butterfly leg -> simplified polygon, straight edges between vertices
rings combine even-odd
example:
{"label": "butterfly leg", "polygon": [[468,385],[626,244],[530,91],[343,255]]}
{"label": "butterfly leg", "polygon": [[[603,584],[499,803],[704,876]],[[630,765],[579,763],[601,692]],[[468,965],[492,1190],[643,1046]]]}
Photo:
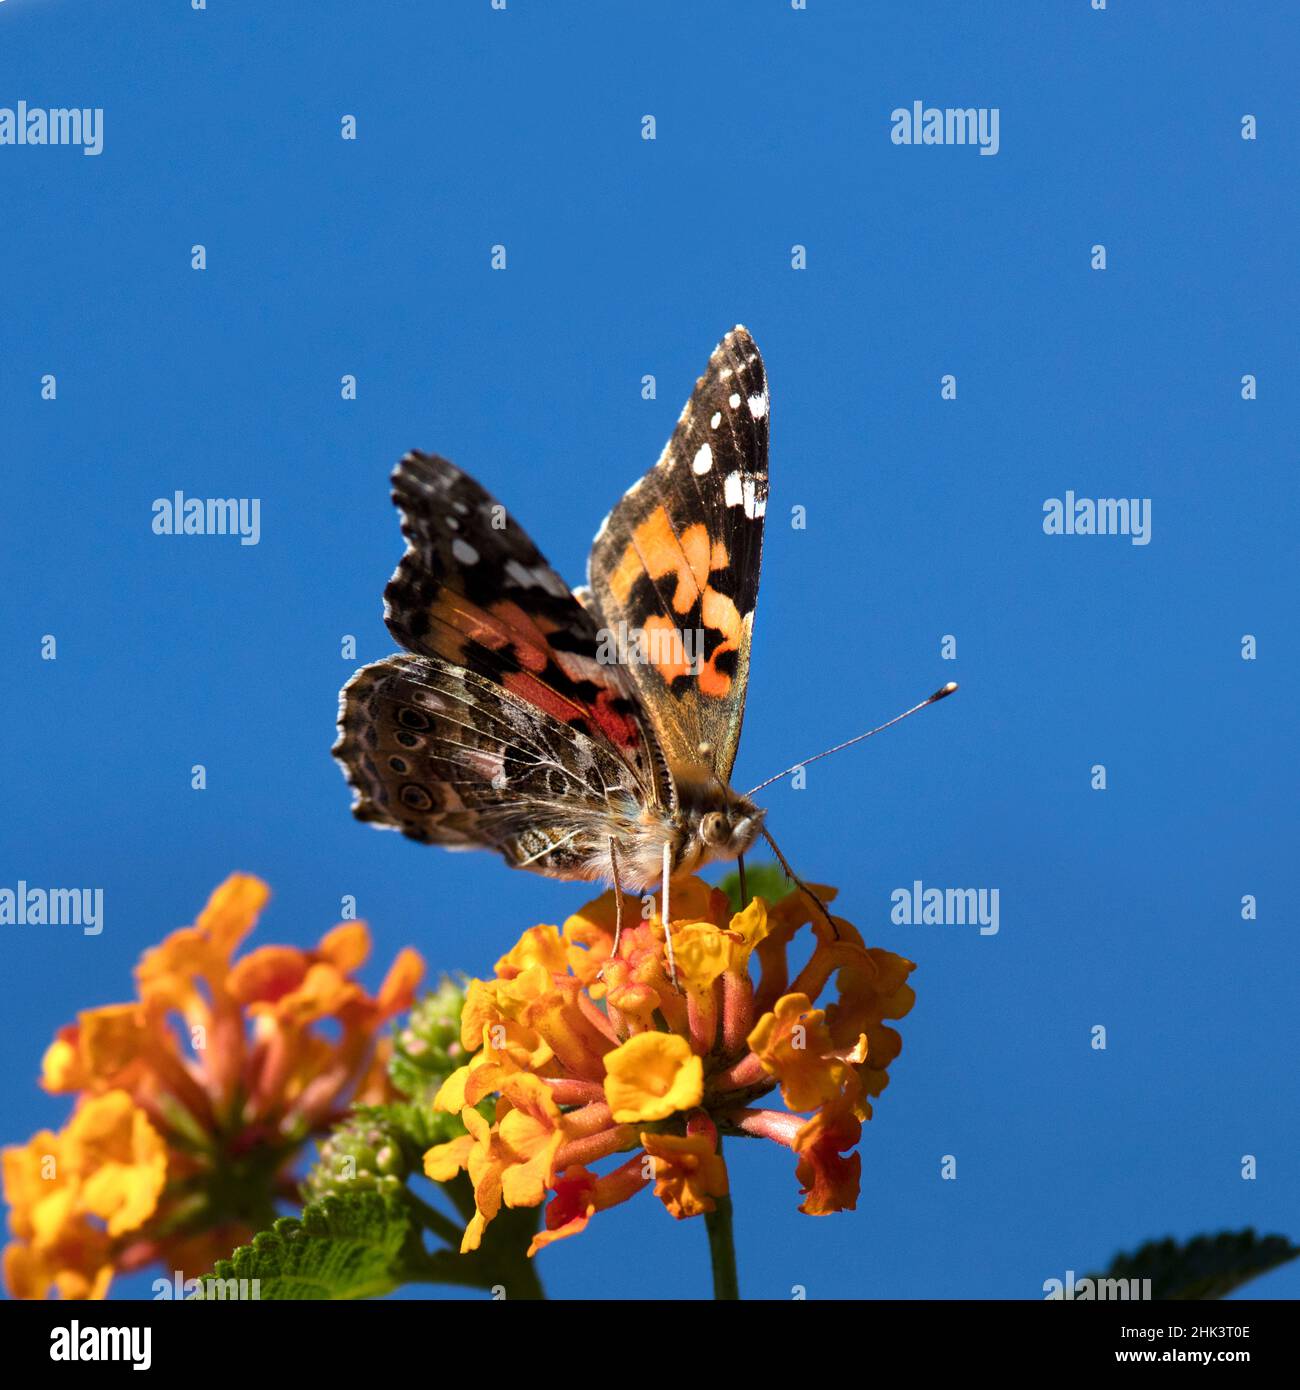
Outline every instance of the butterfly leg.
{"label": "butterfly leg", "polygon": [[614,838],[610,837],[608,841],[611,871],[615,895],[616,920],[614,938],[610,955],[610,959],[617,958],[622,928],[623,906],[621,886],[619,882],[616,843]]}
{"label": "butterfly leg", "polygon": [[812,890],[800,880],[791,867],[767,829],[762,826],[761,833],[776,855],[786,875],[816,906],[830,927],[834,937],[839,940],[839,932],[826,907]]}
{"label": "butterfly leg", "polygon": [[615,899],[615,930],[610,955],[598,973],[597,978],[602,980],[609,963],[617,958],[623,922],[623,896],[619,879],[616,843],[614,837],[608,837],[611,874]]}
{"label": "butterfly leg", "polygon": [[743,853],[737,857],[737,862],[739,885],[739,894],[742,911],[748,905],[750,900],[747,892],[746,875]]}
{"label": "butterfly leg", "polygon": [[672,852],[670,844],[665,842],[663,850],[663,865],[661,907],[661,920],[664,925],[667,962],[671,981],[675,988],[677,983],[671,928],[670,903],[670,876],[672,864]]}

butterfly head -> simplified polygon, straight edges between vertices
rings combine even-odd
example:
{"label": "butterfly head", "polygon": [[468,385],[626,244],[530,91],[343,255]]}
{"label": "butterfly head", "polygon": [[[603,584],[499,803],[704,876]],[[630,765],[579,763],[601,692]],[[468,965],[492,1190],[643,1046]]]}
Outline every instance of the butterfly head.
{"label": "butterfly head", "polygon": [[720,795],[710,808],[701,810],[691,817],[693,834],[699,845],[701,862],[716,859],[732,859],[747,852],[759,835],[765,812],[748,799],[728,790],[724,798]]}

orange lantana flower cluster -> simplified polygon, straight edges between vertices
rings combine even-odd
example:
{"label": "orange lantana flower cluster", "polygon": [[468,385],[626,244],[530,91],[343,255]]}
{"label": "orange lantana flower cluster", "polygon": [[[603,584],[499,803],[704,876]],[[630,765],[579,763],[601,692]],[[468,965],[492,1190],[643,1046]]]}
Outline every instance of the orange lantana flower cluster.
{"label": "orange lantana flower cluster", "polygon": [[234,875],[219,887],[193,925],[177,930],[143,955],[136,969],[137,999],[84,1012],[58,1035],[44,1058],[43,1083],[47,1091],[75,1094],[77,1107],[63,1132],[43,1131],[3,1154],[4,1188],[12,1240],[4,1252],[5,1284],[16,1297],[103,1297],[114,1273],[162,1260],[166,1271],[196,1276],[275,1217],[277,1199],[296,1195],[292,1166],[306,1140],[327,1130],[353,1100],[385,1100],[385,1046],[376,1035],[387,1019],[408,1008],[425,967],[415,951],[402,950],[374,998],[352,976],[370,954],[370,935],[362,922],[347,922],[328,932],[313,951],[271,944],[235,957],[270,894],[254,876]]}
{"label": "orange lantana flower cluster", "polygon": [[[678,983],[671,980],[660,919],[639,920],[640,901],[625,897],[618,953],[612,956],[616,909],[609,892],[558,928],[534,926],[495,967],[495,979],[471,982],[462,1018],[462,1042],[473,1058],[446,1080],[435,1106],[459,1114],[469,1133],[426,1153],[425,1173],[442,1182],[466,1168],[474,1185],[477,1209],[464,1234],[461,1250],[473,1250],[500,1207],[539,1206],[550,1193],[544,1229],[529,1251],[582,1231],[593,1215],[649,1186],[677,1219],[710,1212],[729,1187],[719,1141],[727,1135],[769,1138],[793,1150],[806,1213],[820,1215],[855,1207],[861,1159],[853,1150],[902,1040],[883,1020],[905,1016],[915,998],[906,982],[913,963],[884,950],[868,949],[849,922],[826,919],[804,892],[793,892],[770,907],[759,897],[733,916],[724,893],[694,878],[673,888],[673,906],[685,911],[671,925]],[[790,947],[809,925],[814,939],[808,962],[790,979]],[[779,1087],[786,1110],[757,1104]],[[610,1171],[598,1175],[592,1164],[630,1153]],[[833,981],[838,995],[821,1009],[814,1003]]]}

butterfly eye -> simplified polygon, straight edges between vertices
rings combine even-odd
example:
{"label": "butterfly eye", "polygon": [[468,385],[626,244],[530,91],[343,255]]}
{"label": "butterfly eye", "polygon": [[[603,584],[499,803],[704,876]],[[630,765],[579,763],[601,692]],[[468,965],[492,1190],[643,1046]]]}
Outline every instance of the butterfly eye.
{"label": "butterfly eye", "polygon": [[702,818],[700,826],[700,836],[706,844],[714,845],[723,843],[728,837],[729,829],[725,816],[721,813],[715,811],[707,814]]}

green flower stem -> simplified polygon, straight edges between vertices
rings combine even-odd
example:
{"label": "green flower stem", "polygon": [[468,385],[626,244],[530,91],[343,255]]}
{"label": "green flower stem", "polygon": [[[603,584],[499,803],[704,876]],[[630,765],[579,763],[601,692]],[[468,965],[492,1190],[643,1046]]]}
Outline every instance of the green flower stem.
{"label": "green flower stem", "polygon": [[733,1210],[730,1196],[715,1197],[715,1209],[705,1214],[713,1274],[714,1300],[739,1300],[738,1280],[733,1229]]}
{"label": "green flower stem", "polygon": [[[444,1242],[448,1248],[429,1252],[418,1246],[407,1250],[399,1282],[443,1283],[487,1290],[499,1285],[510,1300],[544,1300],[546,1296],[534,1261],[526,1257],[526,1249],[537,1223],[537,1212],[531,1208],[501,1211],[486,1232],[480,1249],[464,1255],[458,1254],[462,1233],[461,1227],[408,1189],[404,1193],[407,1208],[425,1230]],[[474,1209],[473,1191],[466,1176],[462,1174],[440,1186],[459,1208],[467,1204],[470,1214]]]}
{"label": "green flower stem", "polygon": [[406,1199],[417,1218],[424,1227],[454,1250],[459,1248],[462,1232],[462,1227],[424,1201],[408,1188],[405,1193]]}

